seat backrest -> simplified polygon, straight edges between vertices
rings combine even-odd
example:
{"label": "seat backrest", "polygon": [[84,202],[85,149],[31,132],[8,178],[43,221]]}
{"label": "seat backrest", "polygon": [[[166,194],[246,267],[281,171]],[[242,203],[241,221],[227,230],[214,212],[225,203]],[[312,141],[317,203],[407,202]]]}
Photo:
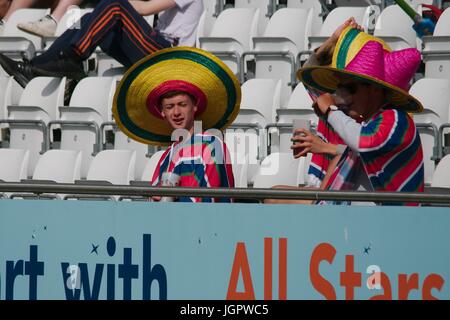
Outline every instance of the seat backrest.
{"label": "seat backrest", "polygon": [[375,26],[374,35],[380,37],[399,37],[403,39],[409,47],[417,47],[417,38],[416,33],[412,27],[412,22],[410,17],[397,5],[393,5],[385,8],[381,13],[378,18]]}
{"label": "seat backrest", "polygon": [[28,175],[29,151],[22,149],[10,149],[0,148],[0,180],[7,182],[19,182],[23,179],[26,179]]}
{"label": "seat backrest", "polygon": [[46,15],[50,11],[47,9],[33,9],[26,8],[22,9],[18,9],[13,12],[5,24],[4,29],[3,36],[19,37],[23,37],[30,40],[34,45],[36,49],[41,49],[41,38],[37,36],[27,33],[17,28],[17,24],[22,22],[33,21],[37,20],[41,18]]}
{"label": "seat backrest", "polygon": [[99,113],[103,119],[103,121],[112,121],[112,102],[116,87],[116,82],[114,77],[88,77],[81,80],[77,85],[71,97],[69,105],[75,107],[90,107]]}
{"label": "seat backrest", "polygon": [[81,18],[84,14],[89,13],[93,11],[93,8],[84,8],[82,9],[77,6],[73,5],[75,6],[70,6],[65,13],[58,23],[57,28],[55,34],[55,36],[59,36],[63,33],[68,29],[76,28],[78,29],[80,28],[80,24],[79,22]]}
{"label": "seat backrest", "polygon": [[136,171],[135,175],[135,179],[139,179],[142,175],[145,168],[148,157],[146,157],[149,151],[148,145],[134,140],[125,135],[122,131],[118,130],[114,132],[114,150],[132,150],[136,151],[136,162],[135,167]]}
{"label": "seat backrest", "polygon": [[435,28],[433,35],[436,36],[449,36],[450,34],[450,7],[443,12],[438,21]]}
{"label": "seat backrest", "polygon": [[157,165],[163,154],[165,150],[160,150],[153,154],[151,158],[149,159],[148,159],[141,177],[141,181],[147,181],[150,183],[152,179]]}
{"label": "seat backrest", "polygon": [[305,10],[311,9],[312,11],[312,21],[311,23],[312,27],[311,29],[312,35],[318,35],[322,26],[323,22],[322,16],[321,15],[322,11],[322,7],[320,3],[320,1],[314,0],[287,0],[287,8],[298,8],[307,9]]}
{"label": "seat backrest", "polygon": [[266,26],[269,20],[268,13],[268,6],[271,4],[272,0],[235,0],[234,7],[237,8],[250,8],[259,9],[258,29],[258,33],[261,34]]}
{"label": "seat backrest", "polygon": [[311,107],[313,103],[313,101],[311,97],[308,93],[303,83],[299,83],[295,88],[291,95],[287,104],[284,108],[291,109],[304,109],[311,110]]}
{"label": "seat backrest", "polygon": [[270,19],[264,32],[264,37],[283,37],[289,39],[295,44],[299,51],[304,51],[307,47],[307,42],[308,36],[311,36],[311,29],[312,9],[300,9],[284,8],[276,11]]}
{"label": "seat backrest", "polygon": [[12,77],[2,77],[4,76],[0,77],[0,119],[6,119],[7,117],[7,106],[12,104],[12,81],[13,83]]}
{"label": "seat backrest", "polygon": [[238,153],[230,153],[230,157],[232,166],[233,173],[235,186],[237,188],[247,188],[248,186],[248,155],[244,153],[240,153],[236,152]]}
{"label": "seat backrest", "polygon": [[97,154],[92,161],[87,176],[87,180],[96,180],[107,181],[113,184],[122,185],[128,185],[130,181],[134,180],[135,168],[135,151],[125,150],[104,150]]}
{"label": "seat backrest", "polygon": [[49,150],[42,155],[37,164],[33,175],[33,179],[40,180],[49,180],[61,183],[74,183],[75,181],[80,179],[80,173],[82,153],[83,152],[71,150]]}
{"label": "seat backrest", "polygon": [[251,38],[258,35],[257,29],[258,31],[259,10],[251,8],[231,8],[223,11],[221,13],[214,24],[210,36],[213,37],[223,37],[232,38],[239,42],[245,49],[251,48]]}
{"label": "seat backrest", "polygon": [[[426,122],[430,116],[426,114],[432,112],[438,118],[440,123],[434,123],[437,125],[447,122],[449,118],[450,96],[450,81],[445,79],[422,78],[413,84],[409,91],[411,95],[418,99],[424,107],[424,113],[415,114],[413,119],[417,122]],[[432,122],[435,119],[431,118]]]}
{"label": "seat backrest", "polygon": [[64,97],[66,78],[42,77],[35,77],[26,86],[22,94],[19,102],[19,106],[34,106],[39,107],[48,115],[51,120],[56,120],[58,107],[64,105]]}
{"label": "seat backrest", "polygon": [[450,155],[448,155],[441,159],[435,170],[432,181],[431,186],[434,187],[441,187],[450,188]]}
{"label": "seat backrest", "polygon": [[282,185],[297,186],[297,180],[299,160],[293,158],[292,153],[272,153],[265,158],[261,163],[260,167],[254,179],[254,188],[270,188],[276,185]]}
{"label": "seat backrest", "polygon": [[349,18],[354,17],[357,23],[361,25],[366,31],[368,28],[370,11],[370,7],[338,7],[333,9],[326,18],[323,24],[320,32],[320,36],[330,36],[336,29],[339,26]]}
{"label": "seat backrest", "polygon": [[275,122],[275,115],[276,109],[280,107],[280,99],[281,81],[273,79],[250,79],[241,86],[242,95],[241,106],[240,105],[241,110],[253,110],[259,112],[264,117],[267,122]]}

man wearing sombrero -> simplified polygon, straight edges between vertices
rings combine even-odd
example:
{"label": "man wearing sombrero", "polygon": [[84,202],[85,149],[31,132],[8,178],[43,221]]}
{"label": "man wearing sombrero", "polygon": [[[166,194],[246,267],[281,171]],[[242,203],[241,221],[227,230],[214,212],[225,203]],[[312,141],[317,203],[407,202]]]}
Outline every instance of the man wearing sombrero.
{"label": "man wearing sombrero", "polygon": [[[234,180],[229,153],[220,133],[233,122],[239,111],[241,93],[239,81],[228,67],[220,60],[213,55],[203,50],[186,47],[179,47],[159,51],[141,60],[129,69],[118,86],[114,99],[113,112],[116,122],[121,130],[130,137],[142,143],[169,147],[162,156],[153,175],[152,185],[160,185],[162,176],[166,171],[180,176],[179,187],[234,187]],[[220,199],[181,197],[177,201],[192,202],[230,201],[230,199]],[[208,132],[194,132],[194,120],[200,121],[202,128]],[[181,141],[177,138],[184,133],[189,134]],[[155,196],[153,200],[160,200]],[[218,129],[214,133],[212,129]]]}
{"label": "man wearing sombrero", "polygon": [[[344,29],[337,40],[332,55],[331,66],[309,66],[298,70],[298,77],[306,86],[316,91],[324,93],[317,100],[317,106],[325,119],[343,140],[348,145],[327,184],[325,189],[334,190],[414,191],[423,191],[424,182],[423,154],[419,135],[413,121],[407,112],[421,112],[423,108],[420,102],[408,94],[409,84],[421,61],[420,53],[415,49],[393,51],[381,40],[349,26]],[[348,115],[350,113],[359,115],[358,121]]]}

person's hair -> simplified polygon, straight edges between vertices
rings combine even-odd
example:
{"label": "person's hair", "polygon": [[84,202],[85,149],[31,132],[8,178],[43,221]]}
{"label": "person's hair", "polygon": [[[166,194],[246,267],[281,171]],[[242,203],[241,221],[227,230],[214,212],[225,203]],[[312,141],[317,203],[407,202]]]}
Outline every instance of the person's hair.
{"label": "person's hair", "polygon": [[194,105],[198,102],[197,101],[196,97],[189,93],[185,91],[179,90],[171,90],[173,91],[169,91],[160,96],[158,100],[158,105],[161,109],[163,99],[166,99],[174,97],[180,95],[184,95],[188,96]]}

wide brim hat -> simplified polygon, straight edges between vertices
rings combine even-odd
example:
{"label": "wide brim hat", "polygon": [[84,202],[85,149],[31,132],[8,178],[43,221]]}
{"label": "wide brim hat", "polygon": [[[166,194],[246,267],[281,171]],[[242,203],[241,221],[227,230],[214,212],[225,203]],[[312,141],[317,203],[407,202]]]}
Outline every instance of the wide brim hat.
{"label": "wide brim hat", "polygon": [[335,47],[331,66],[317,66],[300,68],[297,73],[298,79],[306,85],[322,92],[334,93],[339,85],[350,80],[355,80],[379,86],[385,89],[386,97],[390,107],[402,109],[409,112],[423,112],[423,106],[419,101],[408,93],[410,81],[421,62],[420,52],[416,49],[411,48],[397,51],[392,51],[384,41],[376,37],[367,34],[355,28],[347,27],[342,33]]}
{"label": "wide brim hat", "polygon": [[200,49],[189,47],[175,47],[158,51],[142,59],[129,68],[120,82],[116,90],[113,103],[113,114],[118,127],[129,137],[142,143],[162,146],[170,144],[173,130],[161,115],[160,103],[159,98],[164,94],[170,91],[179,90],[187,92],[196,98],[198,107],[194,119],[202,122],[202,130],[214,128],[222,131],[231,124],[238,115],[241,99],[241,88],[238,80],[232,71],[219,59],[210,53]]}

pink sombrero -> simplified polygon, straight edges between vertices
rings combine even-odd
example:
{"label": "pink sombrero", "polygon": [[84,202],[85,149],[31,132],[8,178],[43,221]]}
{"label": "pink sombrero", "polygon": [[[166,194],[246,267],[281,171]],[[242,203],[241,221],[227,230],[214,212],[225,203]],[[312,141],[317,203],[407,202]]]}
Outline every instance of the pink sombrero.
{"label": "pink sombrero", "polygon": [[391,108],[400,108],[409,112],[423,112],[423,106],[419,101],[408,93],[409,84],[421,62],[420,52],[414,48],[392,51],[382,40],[348,26],[342,33],[335,48],[331,66],[318,66],[301,68],[297,73],[298,79],[306,85],[323,92],[334,93],[341,82],[350,78],[360,81],[381,86],[386,90],[386,97]]}

